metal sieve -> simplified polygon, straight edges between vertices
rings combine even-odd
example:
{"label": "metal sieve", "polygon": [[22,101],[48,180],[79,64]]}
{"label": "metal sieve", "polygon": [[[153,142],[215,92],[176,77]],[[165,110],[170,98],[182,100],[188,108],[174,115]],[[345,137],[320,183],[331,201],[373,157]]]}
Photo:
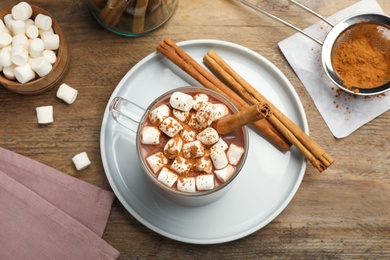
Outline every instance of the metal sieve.
{"label": "metal sieve", "polygon": [[390,42],[390,17],[385,15],[374,13],[367,13],[355,15],[345,19],[339,22],[335,25],[325,18],[317,13],[298,2],[294,0],[289,0],[290,2],[311,13],[330,25],[332,28],[327,35],[323,43],[322,42],[306,32],[278,17],[245,0],[238,0],[242,3],[282,23],[299,32],[322,46],[321,57],[323,67],[325,72],[328,77],[336,86],[345,91],[357,95],[375,95],[383,93],[390,89],[390,44],[379,44],[380,41],[374,41],[373,46],[381,51],[385,55],[384,59],[387,65],[386,76],[382,82],[377,86],[368,87],[352,85],[348,87],[334,67],[333,58],[336,47],[340,46],[352,37],[350,32],[355,28],[362,26],[373,25],[377,25],[377,34],[374,38],[389,42]]}

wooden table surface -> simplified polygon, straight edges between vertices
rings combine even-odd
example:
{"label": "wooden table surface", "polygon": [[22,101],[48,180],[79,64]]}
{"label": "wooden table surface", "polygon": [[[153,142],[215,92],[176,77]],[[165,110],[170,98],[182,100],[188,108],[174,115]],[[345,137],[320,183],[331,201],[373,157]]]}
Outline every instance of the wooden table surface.
{"label": "wooden table surface", "polygon": [[[284,58],[277,46],[278,42],[292,35],[295,31],[232,0],[180,0],[177,10],[165,26],[143,37],[129,38],[116,35],[104,29],[94,20],[87,7],[86,1],[72,0],[51,1],[41,0],[32,0],[28,3],[42,7],[53,13],[68,38],[71,56],[70,68],[62,81],[79,90],[79,95],[75,103],[71,105],[59,101],[55,95],[57,88],[36,96],[22,96],[0,87],[0,146],[29,157],[75,177],[105,189],[111,189],[104,172],[101,159],[99,141],[103,113],[109,97],[123,76],[138,62],[153,51],[158,43],[168,36],[176,42],[195,39],[215,39],[233,42],[252,49],[274,63],[290,80],[302,102],[306,113],[311,136],[337,160],[330,168],[321,174],[309,164],[302,184],[286,209],[268,225],[254,233],[236,241],[213,245],[193,245],[172,240],[150,230],[133,217],[116,198],[103,238],[122,253],[120,259],[184,259],[190,257],[196,259],[308,258],[338,259],[343,258],[390,258],[390,130],[390,112],[386,112],[362,127],[345,139],[334,138],[315,106],[307,91]],[[285,0],[261,0],[256,2],[276,14],[284,17],[301,28],[305,28],[319,20]],[[323,15],[328,16],[359,1],[355,0],[323,0],[313,1],[305,0],[301,2]],[[37,125],[35,107],[48,104],[55,105],[55,122],[48,126]],[[71,159],[76,153],[86,151],[92,163],[86,170],[76,171]],[[377,0],[384,11],[390,15],[390,0]],[[0,1],[0,9],[16,4],[17,0]]]}

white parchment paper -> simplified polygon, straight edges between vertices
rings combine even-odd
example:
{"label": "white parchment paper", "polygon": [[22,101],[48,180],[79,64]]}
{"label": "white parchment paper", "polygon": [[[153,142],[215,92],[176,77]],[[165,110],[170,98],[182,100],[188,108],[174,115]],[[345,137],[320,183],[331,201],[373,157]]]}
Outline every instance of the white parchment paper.
{"label": "white parchment paper", "polygon": [[[316,106],[332,133],[337,138],[342,138],[346,137],[365,124],[390,109],[390,91],[383,95],[373,96],[357,96],[341,91],[329,80],[322,67],[321,56],[322,45],[299,33],[297,33],[292,36],[278,43],[280,49],[311,96]],[[348,17],[361,13],[384,13],[379,4],[374,0],[363,0],[327,18],[331,22],[334,24]],[[332,27],[323,21],[317,23],[304,30],[322,42]]]}

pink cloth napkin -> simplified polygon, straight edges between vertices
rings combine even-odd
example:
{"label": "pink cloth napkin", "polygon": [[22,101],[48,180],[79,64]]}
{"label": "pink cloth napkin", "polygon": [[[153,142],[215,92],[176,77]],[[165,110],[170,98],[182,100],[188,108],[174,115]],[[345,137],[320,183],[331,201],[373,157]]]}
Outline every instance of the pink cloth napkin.
{"label": "pink cloth napkin", "polygon": [[33,160],[2,148],[0,150],[0,259],[115,259],[119,258],[119,252],[101,238],[107,223],[114,197],[113,193],[102,189],[80,180]]}

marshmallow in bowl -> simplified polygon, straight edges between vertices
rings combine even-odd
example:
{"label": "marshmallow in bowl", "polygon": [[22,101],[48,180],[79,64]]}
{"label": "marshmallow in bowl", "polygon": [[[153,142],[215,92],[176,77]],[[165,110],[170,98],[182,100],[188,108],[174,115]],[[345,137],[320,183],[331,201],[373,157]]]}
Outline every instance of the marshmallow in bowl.
{"label": "marshmallow in bowl", "polygon": [[53,122],[53,106],[49,105],[50,106],[41,106],[36,108],[36,112],[39,125],[40,124],[48,124]]}
{"label": "marshmallow in bowl", "polygon": [[60,39],[58,34],[51,34],[44,37],[43,38],[44,45],[45,49],[50,50],[56,50],[60,47],[59,46]]}
{"label": "marshmallow in bowl", "polygon": [[15,65],[20,66],[24,65],[27,63],[29,55],[26,47],[22,45],[17,45],[12,48],[11,56],[11,60]]}
{"label": "marshmallow in bowl", "polygon": [[169,102],[172,107],[181,111],[185,111],[186,112],[191,110],[193,105],[193,97],[190,95],[180,92],[174,92],[171,96]]}
{"label": "marshmallow in bowl", "polygon": [[29,53],[32,58],[37,58],[43,56],[43,53],[45,49],[44,46],[44,42],[39,38],[34,38],[36,39],[32,39],[32,40],[30,43],[29,49]]}
{"label": "marshmallow in bowl", "polygon": [[30,5],[28,3],[24,2],[21,2],[12,7],[11,12],[13,19],[21,21],[25,21],[31,17],[32,15],[32,9]]}
{"label": "marshmallow in bowl", "polygon": [[43,77],[47,75],[51,71],[52,67],[51,63],[50,63],[45,59],[43,57],[39,57],[33,62],[31,66],[34,71],[41,77]]}
{"label": "marshmallow in bowl", "polygon": [[35,25],[40,29],[45,31],[49,30],[52,26],[52,21],[51,17],[43,14],[38,14],[35,18]]}
{"label": "marshmallow in bowl", "polygon": [[214,175],[210,174],[206,174],[208,175],[200,175],[196,176],[196,186],[198,190],[210,190],[214,188]]}
{"label": "marshmallow in bowl", "polygon": [[[4,49],[3,48],[0,52],[0,66],[2,66],[6,68],[7,67],[11,66],[12,64],[11,57],[11,53],[8,51]],[[1,34],[0,36],[1,38]]]}
{"label": "marshmallow in bowl", "polygon": [[12,43],[12,39],[13,39],[11,35],[7,32],[0,32],[0,48],[6,47],[7,46]]}
{"label": "marshmallow in bowl", "polygon": [[28,82],[35,78],[35,73],[30,64],[27,63],[21,66],[17,66],[14,70],[14,73],[15,77],[19,82],[23,84]]}
{"label": "marshmallow in bowl", "polygon": [[78,171],[86,169],[91,163],[86,152],[81,152],[73,157],[72,160],[75,166]]}
{"label": "marshmallow in bowl", "polygon": [[64,100],[66,103],[71,104],[74,102],[77,97],[78,93],[79,92],[75,89],[64,83],[62,83],[56,93],[57,98]]}

